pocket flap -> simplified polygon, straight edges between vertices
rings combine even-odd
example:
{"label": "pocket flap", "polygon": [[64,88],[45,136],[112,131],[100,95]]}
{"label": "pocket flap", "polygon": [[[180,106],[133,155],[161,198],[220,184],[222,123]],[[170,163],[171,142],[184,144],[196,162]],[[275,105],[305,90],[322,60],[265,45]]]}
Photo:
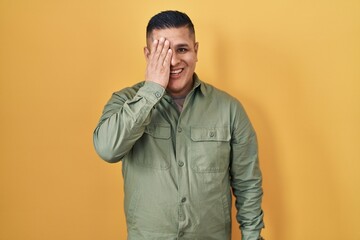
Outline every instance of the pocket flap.
{"label": "pocket flap", "polygon": [[194,141],[229,141],[230,139],[230,131],[228,127],[192,127],[191,130],[191,139]]}
{"label": "pocket flap", "polygon": [[171,135],[171,132],[170,125],[160,124],[151,124],[153,125],[146,126],[145,130],[145,134],[146,133],[154,137],[155,138],[165,139],[169,139]]}

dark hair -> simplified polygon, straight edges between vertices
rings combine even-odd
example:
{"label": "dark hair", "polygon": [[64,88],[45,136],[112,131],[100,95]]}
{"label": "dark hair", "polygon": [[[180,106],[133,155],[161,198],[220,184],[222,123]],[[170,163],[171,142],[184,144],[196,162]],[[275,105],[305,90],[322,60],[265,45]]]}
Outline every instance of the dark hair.
{"label": "dark hair", "polygon": [[154,29],[160,29],[175,28],[184,27],[184,26],[188,28],[191,34],[195,34],[195,31],[194,26],[190,18],[184,13],[178,11],[168,10],[167,11],[163,11],[157,14],[151,18],[147,26],[146,31],[146,36],[148,39],[151,35],[151,34]]}

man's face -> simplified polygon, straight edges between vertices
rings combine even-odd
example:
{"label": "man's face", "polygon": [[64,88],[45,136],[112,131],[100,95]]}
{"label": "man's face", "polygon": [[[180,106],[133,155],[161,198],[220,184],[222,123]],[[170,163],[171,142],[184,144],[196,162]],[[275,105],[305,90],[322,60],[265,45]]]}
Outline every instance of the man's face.
{"label": "man's face", "polygon": [[195,43],[195,38],[193,33],[192,35],[187,27],[181,27],[179,28],[158,29],[152,30],[151,38],[147,38],[147,48],[145,52],[146,57],[150,56],[149,55],[149,50],[152,42],[161,38],[165,38],[170,42],[170,46],[172,53],[170,68],[170,73],[169,82],[166,89],[170,95],[179,97],[184,96],[192,89],[193,83],[193,73],[194,73],[197,60],[198,43]]}

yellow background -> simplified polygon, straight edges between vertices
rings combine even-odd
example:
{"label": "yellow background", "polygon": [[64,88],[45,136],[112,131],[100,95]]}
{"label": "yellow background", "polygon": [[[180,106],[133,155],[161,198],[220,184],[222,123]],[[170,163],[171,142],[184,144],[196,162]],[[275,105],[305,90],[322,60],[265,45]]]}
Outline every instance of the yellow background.
{"label": "yellow background", "polygon": [[[360,126],[360,2],[356,0],[253,1],[235,0],[213,1],[178,1],[52,0],[0,0],[0,212],[0,240],[7,240],[113,240],[126,238],[126,228],[123,213],[123,198],[121,164],[106,164],[93,151],[92,134],[104,105],[114,91],[143,80],[145,63],[142,48],[145,43],[145,29],[148,19],[160,10],[175,9],[187,12],[194,22],[200,44],[197,72],[202,79],[232,94],[242,101],[258,133],[261,162],[264,178],[265,240],[339,239],[360,240]],[[233,239],[241,239],[234,219]]]}

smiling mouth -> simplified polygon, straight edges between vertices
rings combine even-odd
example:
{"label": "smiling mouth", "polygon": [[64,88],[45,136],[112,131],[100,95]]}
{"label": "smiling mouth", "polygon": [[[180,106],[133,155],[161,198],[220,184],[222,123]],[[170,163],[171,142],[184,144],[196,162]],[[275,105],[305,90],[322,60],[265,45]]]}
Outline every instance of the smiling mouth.
{"label": "smiling mouth", "polygon": [[172,76],[178,76],[183,70],[183,68],[180,69],[172,70],[171,69],[170,74]]}

